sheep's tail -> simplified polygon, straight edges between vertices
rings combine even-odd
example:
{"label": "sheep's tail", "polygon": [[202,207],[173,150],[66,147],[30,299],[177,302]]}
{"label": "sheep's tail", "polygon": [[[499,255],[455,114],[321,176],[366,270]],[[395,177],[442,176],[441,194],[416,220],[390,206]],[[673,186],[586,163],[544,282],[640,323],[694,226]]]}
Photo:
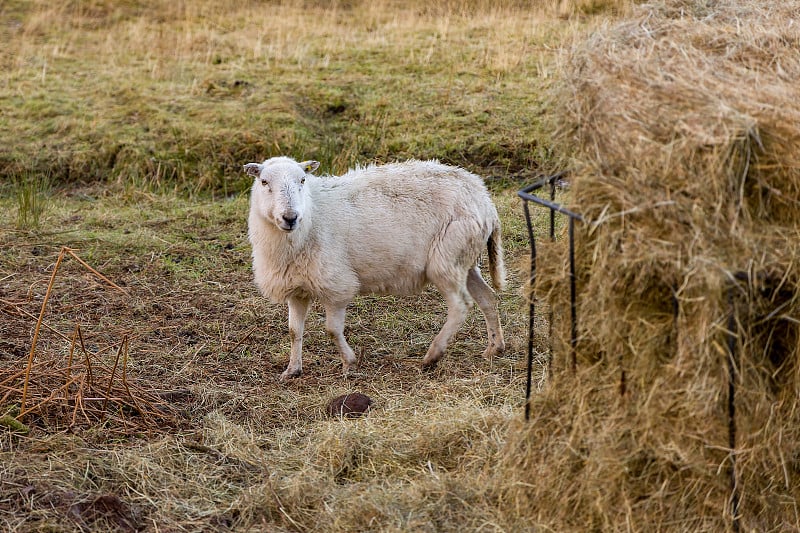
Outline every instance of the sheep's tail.
{"label": "sheep's tail", "polygon": [[495,219],[492,231],[487,241],[488,259],[492,281],[492,285],[496,291],[500,291],[504,288],[506,279],[506,271],[505,266],[500,223],[498,219]]}

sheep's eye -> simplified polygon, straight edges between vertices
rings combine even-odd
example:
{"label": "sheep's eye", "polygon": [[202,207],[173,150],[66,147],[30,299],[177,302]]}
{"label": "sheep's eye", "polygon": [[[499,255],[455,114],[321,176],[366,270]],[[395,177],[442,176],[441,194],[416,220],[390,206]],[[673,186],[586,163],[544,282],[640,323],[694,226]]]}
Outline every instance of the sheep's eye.
{"label": "sheep's eye", "polygon": [[262,186],[268,187],[269,189],[269,184],[267,180],[262,178],[261,181]]}
{"label": "sheep's eye", "polygon": [[306,179],[304,176],[302,179],[301,177],[300,184],[303,185],[305,183]]}

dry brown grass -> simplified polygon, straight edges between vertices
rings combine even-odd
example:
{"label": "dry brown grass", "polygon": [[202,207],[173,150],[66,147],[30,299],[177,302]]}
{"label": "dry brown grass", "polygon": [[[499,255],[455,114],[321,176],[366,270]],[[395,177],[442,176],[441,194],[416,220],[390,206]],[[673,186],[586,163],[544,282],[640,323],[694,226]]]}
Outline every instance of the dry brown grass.
{"label": "dry brown grass", "polygon": [[624,15],[629,14],[636,3],[642,3],[635,0],[549,0],[548,4],[550,9],[555,12],[561,17],[569,17],[591,15],[603,12],[609,12]]}
{"label": "dry brown grass", "polygon": [[[740,528],[757,531],[782,531],[799,529],[800,369],[798,346],[800,226],[799,94],[798,3],[664,1],[641,7],[630,21],[604,27],[563,57],[563,79],[554,98],[553,122],[560,128],[561,158],[573,170],[571,207],[591,221],[578,232],[579,341],[577,354],[582,369],[575,377],[559,372],[551,388],[534,401],[535,423],[510,433],[510,442],[521,452],[509,454],[508,472],[520,471],[506,496],[518,506],[535,509],[535,515],[555,529],[723,531],[733,528],[730,468],[735,460]],[[553,263],[541,271],[540,288],[557,309],[566,310],[564,244],[544,250]],[[730,449],[728,335],[735,335],[735,447]],[[557,362],[569,357],[567,325],[562,320]],[[523,484],[547,471],[551,483]]]}

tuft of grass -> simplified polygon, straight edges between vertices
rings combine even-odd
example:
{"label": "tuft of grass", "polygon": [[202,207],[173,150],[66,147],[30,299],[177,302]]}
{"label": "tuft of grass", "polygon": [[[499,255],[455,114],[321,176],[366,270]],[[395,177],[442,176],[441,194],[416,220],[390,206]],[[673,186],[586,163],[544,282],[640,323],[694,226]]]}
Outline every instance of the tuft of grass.
{"label": "tuft of grass", "polygon": [[52,187],[52,181],[48,174],[42,174],[30,172],[25,172],[16,176],[14,183],[14,192],[17,203],[17,215],[16,226],[21,229],[34,229],[39,227],[41,218],[48,207],[48,200]]}

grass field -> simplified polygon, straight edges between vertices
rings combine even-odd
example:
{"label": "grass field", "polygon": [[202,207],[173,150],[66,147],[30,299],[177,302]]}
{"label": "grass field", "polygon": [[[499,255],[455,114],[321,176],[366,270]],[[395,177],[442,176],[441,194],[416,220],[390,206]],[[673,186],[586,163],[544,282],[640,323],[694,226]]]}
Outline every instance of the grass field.
{"label": "grass field", "polygon": [[57,6],[42,2],[13,2],[3,7],[5,41],[9,43],[0,57],[4,73],[0,94],[3,104],[0,168],[5,174],[48,170],[61,182],[96,180],[134,188],[177,189],[190,191],[241,190],[246,181],[238,171],[242,160],[281,154],[300,157],[311,152],[331,171],[342,171],[356,162],[411,157],[431,157],[507,174],[525,174],[547,160],[548,146],[539,118],[544,111],[541,90],[548,77],[550,58],[569,24],[506,2],[439,2],[402,5],[389,2],[154,2],[70,2]]}
{"label": "grass field", "polygon": [[[520,423],[524,392],[527,307],[521,293],[529,244],[516,191],[539,173],[556,169],[544,120],[555,52],[583,29],[615,13],[604,8],[621,2],[558,3],[534,9],[513,1],[359,2],[98,0],[57,3],[14,0],[0,5],[0,311],[0,415],[15,412],[42,301],[50,295],[31,371],[26,436],[0,431],[0,528],[13,531],[214,531],[521,531],[535,528],[524,511],[504,502],[495,470],[509,427]],[[246,230],[248,180],[240,165],[278,154],[321,160],[323,172],[337,173],[356,163],[434,157],[485,175],[500,212],[511,280],[501,299],[501,318],[508,337],[508,355],[490,363],[481,359],[485,332],[480,314],[474,309],[436,372],[420,373],[420,359],[444,317],[444,305],[433,289],[413,299],[362,297],[351,306],[346,334],[361,360],[359,372],[345,380],[317,307],[307,323],[305,376],[285,384],[277,380],[289,357],[285,308],[268,304],[252,286]],[[329,398],[355,389],[374,398],[374,411],[362,420],[331,420],[323,412]],[[107,399],[119,384],[123,349],[125,383],[150,403],[131,416],[130,405]],[[126,292],[113,288],[68,254],[48,287],[59,253],[65,246]],[[78,398],[71,376],[94,384],[98,399]]]}

